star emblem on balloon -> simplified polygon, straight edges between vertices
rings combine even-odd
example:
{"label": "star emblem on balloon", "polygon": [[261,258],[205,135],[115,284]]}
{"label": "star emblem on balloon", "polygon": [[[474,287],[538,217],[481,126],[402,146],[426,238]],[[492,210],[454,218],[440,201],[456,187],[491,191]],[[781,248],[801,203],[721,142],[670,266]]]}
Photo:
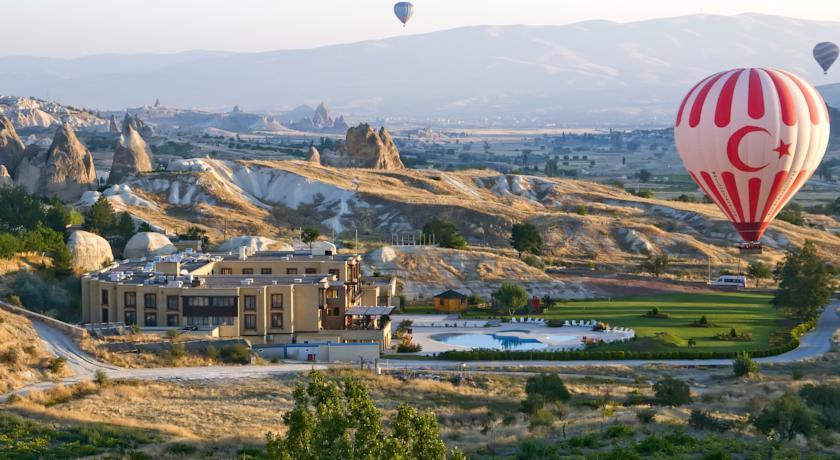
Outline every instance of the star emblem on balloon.
{"label": "star emblem on balloon", "polygon": [[785,156],[791,156],[790,148],[792,143],[786,143],[780,138],[779,142],[779,146],[772,151],[779,153],[779,159]]}

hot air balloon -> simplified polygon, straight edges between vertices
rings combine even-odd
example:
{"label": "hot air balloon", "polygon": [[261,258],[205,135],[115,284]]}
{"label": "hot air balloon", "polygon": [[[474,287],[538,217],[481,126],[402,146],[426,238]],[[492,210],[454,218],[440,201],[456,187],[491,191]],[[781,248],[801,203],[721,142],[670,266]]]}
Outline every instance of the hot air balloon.
{"label": "hot air balloon", "polygon": [[840,54],[840,48],[835,44],[831,42],[821,42],[814,46],[813,53],[815,59],[827,75],[828,70],[837,59]]}
{"label": "hot air balloon", "polygon": [[394,5],[394,13],[403,24],[404,26],[411,18],[413,16],[414,8],[413,4],[409,2],[399,2]]}
{"label": "hot air balloon", "polygon": [[822,97],[811,85],[796,75],[780,70],[750,68],[729,70],[712,75],[698,83],[684,98],[677,114],[674,136],[679,154],[691,177],[732,223],[745,243],[741,248],[752,248],[752,252],[760,252],[760,239],[773,219],[813,174],[825,153],[829,134],[829,115]]}

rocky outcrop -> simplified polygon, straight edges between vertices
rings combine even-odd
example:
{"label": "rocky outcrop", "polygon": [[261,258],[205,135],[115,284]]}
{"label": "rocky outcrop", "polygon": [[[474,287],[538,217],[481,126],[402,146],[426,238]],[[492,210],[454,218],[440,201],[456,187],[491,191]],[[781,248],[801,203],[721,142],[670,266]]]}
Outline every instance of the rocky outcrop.
{"label": "rocky outcrop", "polygon": [[120,130],[117,123],[115,115],[111,115],[109,122],[109,132],[115,134],[119,134]]}
{"label": "rocky outcrop", "polygon": [[314,146],[310,146],[309,152],[308,156],[307,161],[312,163],[321,164],[321,158],[320,153],[316,147]]}
{"label": "rocky outcrop", "polygon": [[335,119],[322,101],[317,107],[311,117],[305,117],[296,122],[292,123],[290,127],[297,130],[304,131],[342,132],[349,128],[342,115]]}
{"label": "rocky outcrop", "polygon": [[218,247],[218,251],[227,252],[238,251],[239,247],[247,247],[254,251],[291,251],[295,249],[288,243],[271,239],[266,237],[258,236],[240,236],[227,240]]}
{"label": "rocky outcrop", "polygon": [[128,241],[123,252],[124,257],[131,259],[137,259],[145,257],[153,257],[159,255],[169,255],[177,252],[176,248],[166,236],[162,234],[153,232],[142,232],[136,234],[131,238]]}
{"label": "rocky outcrop", "polygon": [[64,124],[57,131],[49,148],[45,151],[37,147],[27,148],[25,155],[15,172],[15,182],[25,187],[29,192],[45,196],[57,197],[61,200],[71,202],[77,201],[85,191],[95,188],[97,182],[92,155],[78,139],[69,124]]}
{"label": "rocky outcrop", "polygon": [[13,173],[20,162],[23,159],[25,147],[18,135],[11,120],[4,115],[0,114],[0,165],[4,166],[9,172]]}
{"label": "rocky outcrop", "polygon": [[324,161],[327,165],[339,167],[353,167],[389,170],[402,169],[405,165],[401,162],[399,151],[388,131],[383,127],[377,132],[369,124],[363,123],[355,127],[348,129],[345,140],[338,148],[336,153]]}
{"label": "rocky outcrop", "polygon": [[153,128],[141,120],[137,115],[133,116],[127,114],[123,120],[123,124],[122,131],[125,132],[128,126],[129,126],[139,133],[143,138],[148,138],[154,136],[155,132]]}
{"label": "rocky outcrop", "polygon": [[4,187],[8,186],[13,185],[13,180],[9,173],[5,165],[0,165],[0,187]]}
{"label": "rocky outcrop", "polygon": [[83,231],[74,231],[70,236],[67,244],[69,249],[73,256],[73,269],[80,273],[84,273],[100,269],[114,260],[112,250],[109,243],[103,238],[96,234]]}
{"label": "rocky outcrop", "polygon": [[142,137],[137,131],[132,123],[126,122],[123,127],[123,131],[117,144],[110,173],[108,180],[108,184],[114,184],[119,183],[127,177],[138,173],[152,171],[152,152]]}

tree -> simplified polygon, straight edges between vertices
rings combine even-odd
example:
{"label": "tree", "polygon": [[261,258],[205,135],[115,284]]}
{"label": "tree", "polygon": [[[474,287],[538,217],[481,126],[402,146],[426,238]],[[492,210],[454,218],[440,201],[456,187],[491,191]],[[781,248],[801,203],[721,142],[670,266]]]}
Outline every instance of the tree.
{"label": "tree", "polygon": [[135,226],[134,222],[129,213],[123,211],[119,216],[115,223],[113,233],[117,236],[123,241],[127,242],[135,233]]}
{"label": "tree", "polygon": [[817,415],[805,405],[803,401],[794,393],[786,393],[761,412],[753,421],[754,426],[765,435],[790,441],[800,434],[807,436],[811,435],[817,429]]}
{"label": "tree", "polygon": [[179,238],[186,240],[197,241],[201,241],[205,245],[209,243],[209,239],[207,236],[207,231],[196,226],[191,226],[182,234],[178,234]]}
{"label": "tree", "polygon": [[523,403],[523,409],[530,414],[544,408],[549,403],[566,402],[570,400],[571,396],[563,381],[557,373],[542,373],[529,377],[525,385],[526,399]]}
{"label": "tree", "polygon": [[71,212],[67,207],[57,199],[53,199],[50,203],[50,206],[45,215],[44,221],[44,225],[58,232],[63,233],[66,231],[66,227],[70,224],[72,219]]}
{"label": "tree", "polygon": [[654,383],[653,387],[656,401],[662,405],[674,406],[674,407],[689,403],[691,401],[690,388],[686,382],[670,377],[666,377]]}
{"label": "tree", "polygon": [[[440,430],[436,417],[430,412],[420,413],[415,409],[406,405],[399,406],[390,431],[385,429],[381,412],[374,404],[364,384],[353,378],[345,379],[341,385],[327,380],[320,372],[311,372],[308,386],[298,385],[293,392],[295,406],[282,417],[287,429],[286,435],[267,434],[267,458],[287,460],[311,460],[333,458],[382,460],[389,459],[446,459],[446,447],[440,437]],[[463,458],[458,452],[452,452],[453,458]]]}
{"label": "tree", "polygon": [[519,254],[520,258],[523,252],[529,252],[535,255],[539,255],[542,251],[543,245],[543,240],[538,228],[534,225],[529,223],[513,224],[510,242],[512,246]]}
{"label": "tree", "polygon": [[789,309],[795,317],[802,319],[811,319],[816,317],[819,309],[828,303],[835,287],[833,279],[837,272],[834,267],[822,260],[817,254],[815,244],[811,241],[807,241],[801,248],[793,248],[788,251],[783,261],[778,263],[774,273],[775,278],[779,281],[779,288],[772,302],[775,306]]}
{"label": "tree", "polygon": [[137,232],[140,233],[152,232],[154,231],[150,224],[147,222],[141,222],[137,229]]}
{"label": "tree", "polygon": [[513,283],[505,282],[500,285],[500,287],[491,294],[492,298],[495,300],[497,308],[507,312],[512,317],[513,312],[524,306],[528,300],[528,293],[520,286]]}
{"label": "tree", "polygon": [[665,254],[649,254],[647,259],[643,261],[640,265],[642,271],[652,274],[657,278],[664,273],[667,268],[670,264],[670,258]]}
{"label": "tree", "polygon": [[317,240],[320,235],[319,229],[312,227],[307,227],[302,230],[301,237],[302,242],[308,245],[311,251],[312,247],[312,244]]}
{"label": "tree", "polygon": [[777,215],[777,219],[796,225],[801,226],[805,224],[804,218],[802,214],[803,210],[802,206],[797,203],[793,202],[788,205]]}
{"label": "tree", "polygon": [[462,249],[466,247],[466,241],[458,232],[454,224],[441,218],[435,218],[424,225],[422,231],[423,235],[432,236],[440,247],[456,249]]}
{"label": "tree", "polygon": [[8,232],[16,232],[21,230],[32,229],[41,224],[45,219],[45,213],[43,204],[38,197],[29,194],[21,187],[0,187],[0,230]]}
{"label": "tree", "polygon": [[115,211],[109,200],[101,195],[98,200],[90,207],[87,213],[84,228],[89,231],[100,235],[105,236],[109,233],[114,224],[115,218]]}
{"label": "tree", "polygon": [[651,172],[646,169],[641,169],[637,175],[640,181],[644,183],[648,182],[652,179],[653,175]]}
{"label": "tree", "polygon": [[[773,271],[770,266],[759,261],[754,261],[749,264],[747,271],[748,276],[757,280],[773,278]],[[756,285],[758,285],[758,281],[756,281]]]}
{"label": "tree", "polygon": [[73,256],[66,244],[62,241],[53,249],[52,255],[54,266],[54,270],[61,276],[68,276],[73,273]]}

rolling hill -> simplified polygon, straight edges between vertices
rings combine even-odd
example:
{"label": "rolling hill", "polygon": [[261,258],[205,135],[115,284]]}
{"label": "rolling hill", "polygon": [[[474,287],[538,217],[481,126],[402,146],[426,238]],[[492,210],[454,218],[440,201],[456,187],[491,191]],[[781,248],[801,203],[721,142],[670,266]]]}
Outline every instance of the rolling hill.
{"label": "rolling hill", "polygon": [[479,120],[502,118],[583,125],[626,123],[634,125],[670,123],[678,100],[696,81],[719,69],[744,66],[782,67],[804,76],[816,85],[832,82],[813,61],[810,48],[818,41],[836,35],[840,24],[755,14],[731,16],[696,15],[626,23],[591,21],[561,26],[486,26],[465,28],[305,50],[288,50],[249,54],[235,53],[193,52],[170,55],[101,55],[69,60],[45,58],[0,57],[0,87],[10,94],[32,94],[74,105],[113,108],[137,106],[159,97],[172,106],[226,110],[237,104],[249,111],[267,111],[326,100],[338,111],[358,116],[445,117]]}
{"label": "rolling hill", "polygon": [[[614,187],[585,181],[506,174],[488,170],[449,172],[407,169],[392,171],[324,167],[301,161],[226,161],[197,158],[173,161],[166,172],[147,173],[103,192],[116,207],[170,231],[183,230],[193,222],[208,229],[210,237],[219,242],[225,233],[288,237],[296,234],[297,228],[319,222],[322,232],[352,239],[356,229],[362,238],[390,242],[392,233],[417,231],[433,216],[452,220],[472,244],[484,246],[494,252],[507,247],[511,224],[528,220],[541,228],[550,257],[581,265],[592,263],[620,268],[636,265],[649,252],[665,252],[689,264],[704,266],[709,258],[730,264],[738,263],[734,246],[739,237],[714,205],[640,198]],[[764,241],[768,249],[764,257],[768,262],[778,259],[789,244],[802,244],[807,238],[816,241],[823,255],[836,262],[840,261],[840,237],[818,228],[800,227],[778,221],[767,231]],[[838,227],[834,219],[822,216],[813,222],[824,228]],[[100,192],[87,192],[81,205],[92,204]]]}

